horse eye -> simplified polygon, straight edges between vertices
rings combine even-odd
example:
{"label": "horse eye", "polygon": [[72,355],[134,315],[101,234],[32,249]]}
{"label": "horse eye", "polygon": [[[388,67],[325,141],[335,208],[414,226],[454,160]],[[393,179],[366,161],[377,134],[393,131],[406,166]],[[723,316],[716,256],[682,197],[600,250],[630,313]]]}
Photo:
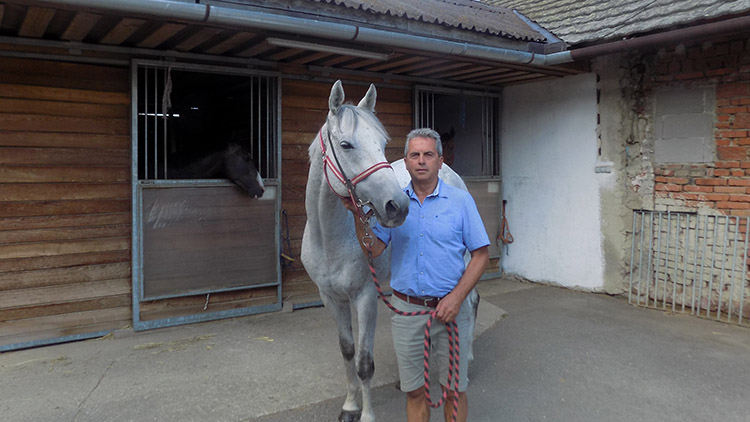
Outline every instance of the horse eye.
{"label": "horse eye", "polygon": [[353,149],[354,147],[353,145],[346,141],[343,141],[339,144],[345,149]]}

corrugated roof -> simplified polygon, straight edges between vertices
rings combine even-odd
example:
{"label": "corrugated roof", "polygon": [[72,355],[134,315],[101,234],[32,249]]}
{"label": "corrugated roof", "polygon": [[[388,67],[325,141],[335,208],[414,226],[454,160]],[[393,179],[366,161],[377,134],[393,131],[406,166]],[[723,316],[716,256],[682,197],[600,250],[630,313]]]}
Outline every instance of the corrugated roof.
{"label": "corrugated roof", "polygon": [[543,37],[520,19],[510,9],[496,5],[490,5],[470,0],[310,0],[320,3],[325,3],[387,15],[419,21],[444,25],[451,27],[483,33],[487,33],[527,41],[544,41]]}
{"label": "corrugated roof", "polygon": [[750,0],[633,0],[625,2],[616,0],[480,0],[487,4],[504,6],[509,8],[516,9],[565,41],[570,44],[619,38],[632,35],[718,17],[750,12]]}

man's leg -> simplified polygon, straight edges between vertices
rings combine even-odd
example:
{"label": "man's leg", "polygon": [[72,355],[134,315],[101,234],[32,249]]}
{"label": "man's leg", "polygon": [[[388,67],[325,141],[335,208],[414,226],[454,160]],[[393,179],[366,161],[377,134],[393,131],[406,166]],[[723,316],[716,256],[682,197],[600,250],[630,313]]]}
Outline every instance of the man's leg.
{"label": "man's leg", "polygon": [[[457,422],[466,422],[468,415],[468,398],[466,392],[459,392]],[[452,422],[453,408],[454,392],[449,390],[446,401],[444,405],[444,417],[446,422]]]}
{"label": "man's leg", "polygon": [[407,409],[407,422],[429,422],[430,410],[425,398],[424,387],[418,389],[407,393],[407,401],[406,405]]}

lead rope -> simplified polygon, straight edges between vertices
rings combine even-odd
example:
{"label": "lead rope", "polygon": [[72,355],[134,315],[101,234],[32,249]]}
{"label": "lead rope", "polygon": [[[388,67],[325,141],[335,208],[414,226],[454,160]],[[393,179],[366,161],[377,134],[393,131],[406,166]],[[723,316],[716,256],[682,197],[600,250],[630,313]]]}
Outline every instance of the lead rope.
{"label": "lead rope", "polygon": [[[365,228],[365,233],[362,239],[362,243],[367,251],[368,264],[374,285],[383,303],[393,312],[402,316],[420,316],[429,315],[425,329],[424,340],[424,380],[425,398],[430,408],[438,408],[447,401],[447,389],[443,391],[442,395],[438,402],[434,403],[431,398],[430,391],[429,361],[431,344],[430,330],[436,315],[436,310],[426,311],[403,312],[394,307],[386,297],[381,287],[377,277],[372,254],[373,237],[369,232],[369,221],[370,215],[363,212],[362,207],[358,206],[360,220]],[[453,398],[452,421],[457,422],[459,394],[458,389],[460,353],[458,324],[454,320],[446,324],[449,342],[449,362],[447,387],[453,386]]]}

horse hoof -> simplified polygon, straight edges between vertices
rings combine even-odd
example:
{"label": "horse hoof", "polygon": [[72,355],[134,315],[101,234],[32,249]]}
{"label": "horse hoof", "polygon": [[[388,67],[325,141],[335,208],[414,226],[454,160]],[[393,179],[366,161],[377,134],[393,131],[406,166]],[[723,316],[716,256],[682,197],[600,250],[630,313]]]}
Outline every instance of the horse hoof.
{"label": "horse hoof", "polygon": [[360,420],[361,412],[360,410],[352,411],[350,411],[342,410],[338,420],[340,422],[357,422]]}

